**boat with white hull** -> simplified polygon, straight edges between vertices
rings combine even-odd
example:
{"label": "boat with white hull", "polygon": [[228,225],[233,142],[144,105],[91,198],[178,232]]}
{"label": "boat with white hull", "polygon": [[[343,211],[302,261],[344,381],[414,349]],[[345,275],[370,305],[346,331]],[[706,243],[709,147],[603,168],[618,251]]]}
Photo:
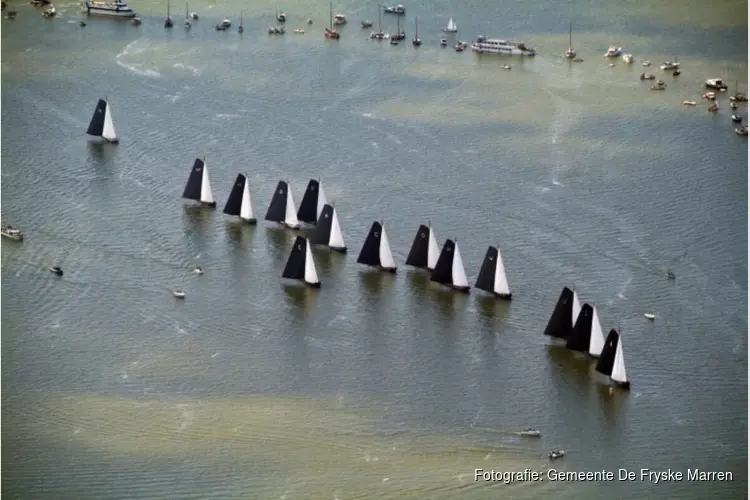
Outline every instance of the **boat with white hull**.
{"label": "boat with white hull", "polygon": [[535,49],[527,47],[523,42],[515,42],[499,39],[487,38],[483,36],[479,36],[471,45],[473,51],[481,53],[494,53],[510,55],[535,56],[536,52]]}
{"label": "boat with white hull", "polygon": [[82,5],[83,5],[85,12],[89,15],[97,15],[115,17],[132,18],[136,16],[136,12],[131,8],[122,0],[115,0],[112,2],[93,1],[84,1]]}

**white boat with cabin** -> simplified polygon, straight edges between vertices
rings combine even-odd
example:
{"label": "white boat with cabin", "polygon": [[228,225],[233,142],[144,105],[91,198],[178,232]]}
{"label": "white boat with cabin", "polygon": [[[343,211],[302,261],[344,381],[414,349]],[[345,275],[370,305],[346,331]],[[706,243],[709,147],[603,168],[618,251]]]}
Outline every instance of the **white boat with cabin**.
{"label": "white boat with cabin", "polygon": [[11,227],[13,226],[7,225],[9,226],[3,226],[0,230],[0,234],[4,237],[16,241],[23,241],[23,233],[18,229]]}
{"label": "white boat with cabin", "polygon": [[722,91],[727,91],[728,87],[721,78],[714,78],[705,80],[705,86],[711,88],[716,89]]}
{"label": "white boat with cabin", "polygon": [[634,56],[631,54],[629,53],[625,53],[627,54],[623,54],[622,57],[623,61],[627,64],[632,64],[635,60]]}
{"label": "white boat with cabin", "polygon": [[401,4],[396,5],[386,6],[384,8],[384,12],[386,13],[393,14],[404,15],[406,11],[405,7]]}
{"label": "white boat with cabin", "polygon": [[132,8],[128,7],[125,1],[121,0],[115,0],[112,2],[108,2],[91,0],[83,1],[83,5],[85,12],[89,15],[98,15],[116,17],[132,18],[136,16],[136,12]]}
{"label": "white boat with cabin", "polygon": [[523,42],[514,42],[500,39],[488,38],[480,35],[471,45],[472,50],[479,53],[494,53],[510,55],[533,56],[537,55],[535,49],[527,47]]}
{"label": "white boat with cabin", "polygon": [[622,48],[620,47],[610,46],[606,52],[604,53],[604,57],[610,57],[608,58],[616,57],[620,56],[622,52]]}

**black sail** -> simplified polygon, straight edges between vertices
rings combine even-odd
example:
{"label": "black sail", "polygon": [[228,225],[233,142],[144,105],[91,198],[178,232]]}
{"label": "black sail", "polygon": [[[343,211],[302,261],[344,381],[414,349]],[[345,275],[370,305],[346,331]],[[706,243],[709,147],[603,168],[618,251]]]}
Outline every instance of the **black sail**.
{"label": "black sail", "polygon": [[383,264],[380,261],[380,248],[382,233],[382,225],[377,221],[373,223],[364,243],[356,263],[364,264],[370,266],[379,266]]}
{"label": "black sail", "polygon": [[205,166],[204,160],[196,159],[192,168],[182,196],[184,198],[197,201],[201,201],[201,191],[203,179],[203,173]]}
{"label": "black sail", "polygon": [[247,181],[246,176],[242,174],[238,174],[233,186],[226,204],[224,208],[223,213],[230,215],[239,216],[241,212],[241,208],[245,185]]}
{"label": "black sail", "polygon": [[99,99],[96,107],[90,122],[87,132],[88,135],[101,137],[103,133],[104,127],[106,110],[107,106],[107,102],[103,99]]}
{"label": "black sail", "polygon": [[497,264],[498,249],[496,247],[490,246],[487,251],[478,276],[476,281],[475,288],[483,290],[494,294],[495,280],[495,272]]}
{"label": "black sail", "polygon": [[546,335],[553,337],[566,339],[571,334],[573,325],[572,314],[574,292],[567,287],[564,287],[559,297],[544,333]]}
{"label": "black sail", "polygon": [[329,204],[325,204],[321,212],[320,217],[318,220],[317,226],[311,238],[311,242],[316,245],[329,245],[330,241],[333,218],[333,206]]}
{"label": "black sail", "polygon": [[446,285],[453,285],[453,262],[455,251],[455,244],[452,240],[447,239],[439,256],[434,270],[433,271],[430,279],[431,281]]}
{"label": "black sail", "polygon": [[566,344],[566,348],[569,349],[582,352],[588,352],[590,344],[593,315],[593,310],[592,306],[588,304],[584,304],[577,318],[571,334],[568,338]]}
{"label": "black sail", "polygon": [[429,237],[430,228],[425,225],[420,225],[405,263],[408,265],[419,268],[427,268],[428,265]]}
{"label": "black sail", "polygon": [[300,204],[297,215],[299,221],[312,224],[317,222],[318,218],[319,181],[312,179],[309,182]]}
{"label": "black sail", "polygon": [[286,211],[288,191],[288,184],[282,180],[278,182],[278,183],[271,201],[267,212],[265,216],[265,220],[282,223],[286,218]]}
{"label": "black sail", "polygon": [[303,236],[297,236],[288,259],[282,275],[283,278],[304,281],[305,277],[305,269],[307,241]]}
{"label": "black sail", "polygon": [[611,376],[614,364],[619,337],[618,332],[613,328],[608,335],[595,369],[599,372],[607,376]]}

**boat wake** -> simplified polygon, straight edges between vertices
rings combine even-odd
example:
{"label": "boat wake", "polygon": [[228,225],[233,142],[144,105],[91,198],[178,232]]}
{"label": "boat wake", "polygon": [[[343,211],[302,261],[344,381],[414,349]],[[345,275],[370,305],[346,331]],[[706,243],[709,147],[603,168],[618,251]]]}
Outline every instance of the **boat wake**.
{"label": "boat wake", "polygon": [[116,61],[118,65],[139,75],[151,78],[160,78],[161,75],[157,69],[145,67],[144,63],[136,63],[131,60],[133,57],[142,53],[149,49],[149,47],[141,47],[140,45],[147,43],[142,39],[138,39],[126,45],[121,52],[116,55]]}

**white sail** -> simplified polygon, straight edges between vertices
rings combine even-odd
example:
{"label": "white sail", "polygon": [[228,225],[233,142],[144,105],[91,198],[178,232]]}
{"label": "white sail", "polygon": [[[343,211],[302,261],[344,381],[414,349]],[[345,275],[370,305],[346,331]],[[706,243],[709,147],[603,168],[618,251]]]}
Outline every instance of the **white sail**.
{"label": "white sail", "polygon": [[446,31],[448,31],[452,32],[457,31],[457,26],[453,19],[451,17],[446,28]]}
{"label": "white sail", "polygon": [[439,249],[434,231],[430,225],[429,231],[427,268],[430,270],[434,270],[435,267],[440,254],[440,249]]}
{"label": "white sail", "polygon": [[381,237],[379,250],[379,254],[380,264],[382,268],[391,269],[396,267],[393,257],[388,238],[387,237],[384,225],[381,224]]}
{"label": "white sail", "polygon": [[309,284],[315,284],[319,283],[318,276],[316,271],[310,246],[309,240],[306,240],[305,249],[305,262],[304,281]]}
{"label": "white sail", "polygon": [[574,291],[572,309],[572,326],[575,326],[575,323],[578,317],[581,310],[581,306],[577,295],[577,292]]}
{"label": "white sail", "polygon": [[324,206],[328,203],[324,191],[323,187],[322,182],[318,182],[318,190],[317,209],[316,218],[320,219],[319,218]]}
{"label": "white sail", "polygon": [[627,378],[624,361],[624,357],[622,347],[621,335],[618,339],[618,344],[617,344],[614,362],[612,370],[611,379],[619,383],[623,383],[627,382]]}
{"label": "white sail", "polygon": [[213,197],[206,163],[204,162],[202,175],[201,190],[200,201],[204,203],[213,203],[214,201]]}
{"label": "white sail", "polygon": [[245,178],[240,211],[240,218],[248,221],[254,218],[251,202],[249,187],[248,184],[250,184],[246,175]]}
{"label": "white sail", "polygon": [[294,202],[291,187],[287,182],[286,212],[285,215],[284,223],[291,227],[299,227],[299,221],[297,217],[297,211]]}
{"label": "white sail", "polygon": [[593,306],[593,315],[592,322],[589,345],[589,352],[592,356],[599,357],[601,354],[605,341],[599,318],[598,317],[598,313],[595,305]]}
{"label": "white sail", "polygon": [[453,260],[452,265],[452,273],[453,285],[457,287],[467,287],[469,286],[459,249],[458,244],[454,243],[455,248]]}
{"label": "white sail", "polygon": [[334,207],[332,212],[332,216],[331,229],[329,241],[329,246],[335,248],[344,248],[345,246],[342,233],[337,214],[335,207]]}
{"label": "white sail", "polygon": [[108,102],[106,104],[104,123],[102,137],[110,141],[116,140],[116,134],[111,115],[110,106]]}
{"label": "white sail", "polygon": [[497,252],[497,257],[494,281],[494,292],[498,294],[510,294],[509,286],[506,275],[500,250],[498,247]]}

